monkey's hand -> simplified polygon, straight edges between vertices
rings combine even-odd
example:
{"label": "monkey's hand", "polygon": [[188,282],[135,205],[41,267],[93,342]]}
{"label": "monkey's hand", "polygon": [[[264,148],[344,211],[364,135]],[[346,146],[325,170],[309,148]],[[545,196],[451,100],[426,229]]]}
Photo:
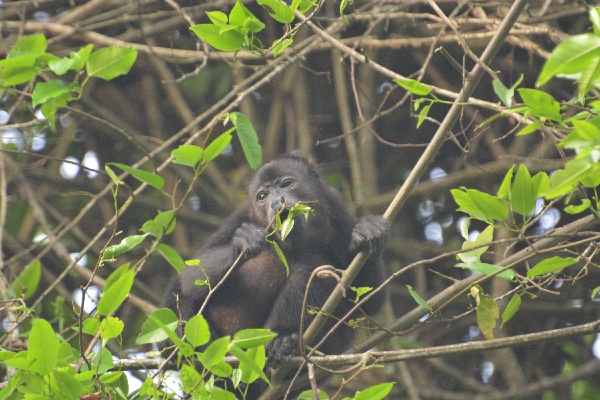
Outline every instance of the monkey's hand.
{"label": "monkey's hand", "polygon": [[292,352],[298,348],[299,340],[298,333],[287,334],[279,333],[279,335],[265,345],[265,349],[267,358],[267,362],[280,362],[283,358],[292,354]]}
{"label": "monkey's hand", "polygon": [[350,246],[350,251],[353,252],[367,251],[375,255],[381,254],[387,242],[388,232],[388,222],[380,216],[368,215],[363,217],[358,221],[353,230]]}
{"label": "monkey's hand", "polygon": [[265,239],[266,231],[261,227],[253,223],[243,223],[235,232],[232,243],[236,257],[240,252],[245,251],[244,258],[247,259],[254,257],[263,250],[267,243]]}

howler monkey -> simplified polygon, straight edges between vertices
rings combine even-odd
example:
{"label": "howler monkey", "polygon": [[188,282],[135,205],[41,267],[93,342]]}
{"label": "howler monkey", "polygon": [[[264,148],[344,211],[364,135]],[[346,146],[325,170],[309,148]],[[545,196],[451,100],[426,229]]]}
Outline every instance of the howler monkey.
{"label": "howler monkey", "polygon": [[[247,202],[224,222],[222,226],[199,251],[200,267],[187,267],[175,281],[164,304],[187,320],[197,313],[207,296],[209,287],[196,285],[195,281],[208,279],[212,288],[220,282],[242,251],[242,258],[235,269],[210,297],[203,313],[215,338],[233,334],[239,330],[249,328],[269,328],[279,335],[266,345],[267,359],[276,360],[291,354],[298,346],[300,321],[305,290],[311,273],[320,265],[331,265],[339,269],[345,269],[359,250],[367,250],[372,254],[351,286],[358,287],[377,287],[384,278],[383,266],[380,255],[387,238],[387,223],[381,217],[367,216],[355,222],[339,195],[322,181],[314,165],[300,157],[288,156],[267,163],[259,168],[250,182]],[[299,202],[307,203],[315,213],[307,218],[296,218],[294,227],[284,241],[275,238],[284,254],[289,266],[289,276],[286,276],[286,269],[265,237],[272,228],[275,215],[279,212],[283,220],[286,214],[286,208]],[[333,278],[317,278],[312,281],[308,295],[307,304],[312,307],[321,307],[337,283]],[[345,327],[340,329],[319,349],[325,353],[339,353],[349,346],[353,329]],[[383,303],[383,295],[379,295],[366,302],[363,309],[367,314],[377,312]],[[334,314],[341,316],[349,309],[350,301],[345,298]],[[307,323],[312,319],[306,312],[305,316]]]}

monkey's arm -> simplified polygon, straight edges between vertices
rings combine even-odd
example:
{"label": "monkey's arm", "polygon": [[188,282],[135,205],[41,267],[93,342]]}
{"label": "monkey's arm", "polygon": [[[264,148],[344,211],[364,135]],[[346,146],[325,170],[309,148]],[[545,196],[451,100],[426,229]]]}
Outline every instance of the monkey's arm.
{"label": "monkey's arm", "polygon": [[[367,251],[371,254],[352,284],[353,287],[366,287],[377,288],[385,279],[385,267],[381,255],[386,244],[388,236],[389,226],[388,222],[379,216],[368,215],[363,217],[358,221],[353,230],[350,246],[350,254],[354,257],[358,251]],[[362,308],[368,314],[373,314],[378,312],[381,308],[387,295],[386,290],[381,290],[378,294],[365,303]]]}
{"label": "monkey's arm", "polygon": [[359,220],[354,227],[350,246],[350,252],[354,255],[361,251],[366,251],[370,252],[372,257],[379,257],[381,254],[387,242],[388,234],[388,222],[380,216],[366,215]]}

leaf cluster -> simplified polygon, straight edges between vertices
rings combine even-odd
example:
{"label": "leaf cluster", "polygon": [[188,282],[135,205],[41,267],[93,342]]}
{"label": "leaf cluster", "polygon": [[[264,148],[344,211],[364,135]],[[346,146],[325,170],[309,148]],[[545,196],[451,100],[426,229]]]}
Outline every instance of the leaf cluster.
{"label": "leaf cluster", "polygon": [[[79,98],[88,79],[95,77],[105,80],[111,80],[129,72],[137,57],[137,51],[132,48],[123,48],[115,46],[106,47],[93,51],[94,46],[90,44],[75,52],[71,52],[68,57],[58,57],[50,53],[46,52],[48,44],[45,35],[22,36],[10,50],[5,59],[0,60],[0,87],[13,88],[24,84],[33,83],[31,98],[33,107],[40,105],[43,116],[54,125],[56,120],[56,110]],[[45,72],[50,72],[59,77],[64,77],[68,72],[72,73],[72,80],[67,84],[63,79],[37,80]]]}

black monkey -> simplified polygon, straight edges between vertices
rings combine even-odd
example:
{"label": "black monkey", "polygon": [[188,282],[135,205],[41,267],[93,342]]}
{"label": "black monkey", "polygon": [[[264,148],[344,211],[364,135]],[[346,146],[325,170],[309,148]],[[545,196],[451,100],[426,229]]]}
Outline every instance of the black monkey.
{"label": "black monkey", "polygon": [[[239,330],[249,328],[269,328],[279,335],[265,347],[268,359],[277,360],[292,353],[298,347],[300,320],[305,290],[311,273],[320,265],[330,265],[341,269],[346,268],[358,251],[365,250],[371,251],[371,255],[352,285],[356,287],[377,287],[384,279],[384,268],[380,256],[387,238],[387,223],[381,217],[367,216],[355,222],[339,195],[322,181],[314,165],[300,157],[286,156],[263,165],[250,181],[248,201],[225,221],[223,225],[199,251],[200,265],[204,272],[199,267],[187,267],[175,281],[164,304],[187,320],[197,313],[207,296],[209,287],[195,285],[195,280],[208,278],[212,288],[221,280],[243,250],[243,259],[211,297],[203,312],[215,338],[233,334]],[[299,202],[307,203],[315,212],[306,220],[302,217],[296,218],[294,228],[284,241],[275,238],[289,263],[289,275],[270,244],[265,239],[268,229],[272,229],[274,216],[279,212],[283,220],[286,214],[286,208]],[[320,308],[336,285],[335,279],[313,279],[308,296],[308,305]],[[339,353],[348,347],[354,329],[345,327],[339,330],[319,349],[325,353]],[[386,295],[379,295],[368,301],[362,309],[368,314],[378,312]],[[340,304],[335,314],[340,316],[349,309],[350,303],[347,299],[345,304]],[[307,325],[311,319],[307,312],[305,316]]]}

